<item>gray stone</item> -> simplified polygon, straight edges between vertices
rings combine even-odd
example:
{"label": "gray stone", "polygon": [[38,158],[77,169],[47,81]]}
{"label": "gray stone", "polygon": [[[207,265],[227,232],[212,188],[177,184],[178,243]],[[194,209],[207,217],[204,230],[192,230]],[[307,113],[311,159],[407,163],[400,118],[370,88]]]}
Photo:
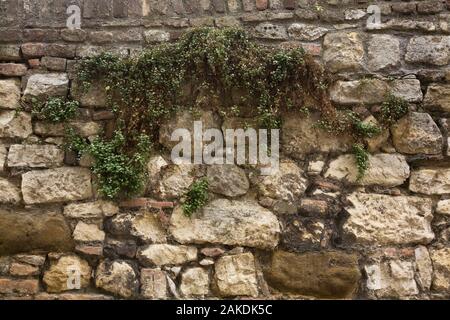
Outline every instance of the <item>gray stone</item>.
{"label": "gray stone", "polygon": [[411,112],[400,120],[391,128],[394,146],[398,152],[409,154],[438,154],[442,153],[443,143],[442,135],[438,127],[429,114],[425,113]]}
{"label": "gray stone", "polygon": [[[34,123],[34,133],[41,136],[53,136],[60,137],[65,136],[66,130],[67,125],[63,123],[54,123],[38,121]],[[76,121],[71,121],[69,124],[71,128],[73,128],[76,133],[83,137],[88,137],[97,135],[102,131],[102,127],[99,123],[91,121],[86,122]]]}
{"label": "gray stone", "polygon": [[93,196],[91,181],[91,174],[89,170],[81,168],[63,167],[64,168],[51,169],[40,171],[31,171],[22,175],[22,191],[25,203],[29,204],[50,203],[88,199]]}
{"label": "gray stone", "polygon": [[368,51],[368,66],[370,70],[375,71],[380,71],[395,67],[400,63],[400,43],[398,39],[392,36],[388,35],[372,35],[369,42]]}
{"label": "gray stone", "polygon": [[264,249],[270,249],[276,247],[279,240],[280,228],[278,220],[269,210],[265,209],[252,201],[232,201],[224,199],[217,199],[205,206],[202,210],[195,213],[189,218],[185,216],[181,207],[177,207],[171,217],[171,226],[169,230],[172,235],[177,242],[185,244],[191,243],[202,244],[206,243],[232,245],[254,247]]}
{"label": "gray stone", "polygon": [[347,197],[349,204],[346,208],[349,216],[343,227],[344,236],[353,243],[364,245],[392,245],[415,244],[429,244],[434,238],[434,234],[431,228],[432,212],[432,203],[430,199],[407,196],[399,196],[393,197],[385,195],[360,193],[356,192]]}
{"label": "gray stone", "polygon": [[450,169],[446,168],[437,168],[419,168],[411,172],[410,184],[409,189],[414,192],[430,195],[439,194],[450,194]]}
{"label": "gray stone", "polygon": [[250,186],[248,179],[244,170],[235,165],[212,165],[208,166],[207,173],[207,177],[209,184],[209,188],[212,192],[230,197],[236,197],[244,195],[248,192]]}
{"label": "gray stone", "polygon": [[56,146],[50,145],[12,145],[9,150],[8,157],[8,167],[31,168],[51,168],[61,166],[63,165],[64,157],[64,151],[60,148]]}
{"label": "gray stone", "polygon": [[141,294],[144,298],[149,299],[167,299],[167,285],[166,276],[164,272],[158,269],[141,269]]}
{"label": "gray stone", "polygon": [[166,42],[170,40],[170,33],[160,30],[147,30],[145,31],[144,32],[144,38],[147,43],[155,43]]}
{"label": "gray stone", "polygon": [[431,259],[433,264],[434,270],[434,274],[433,278],[432,289],[440,292],[448,294],[450,287],[450,248],[444,248],[442,249],[437,249],[431,250]]}
{"label": "gray stone", "polygon": [[0,173],[4,171],[5,164],[6,162],[7,156],[8,150],[7,152],[6,146],[0,144]]}
{"label": "gray stone", "polygon": [[226,256],[219,258],[215,265],[215,279],[220,295],[225,297],[236,296],[251,296],[255,297],[258,296],[258,291],[254,256],[250,253],[244,253],[242,254]]}
{"label": "gray stone", "polygon": [[258,38],[268,39],[275,40],[285,40],[288,38],[288,34],[285,27],[284,26],[272,24],[272,23],[265,22],[260,24],[259,24],[255,27],[254,32],[255,36]]}
{"label": "gray stone", "polygon": [[67,218],[76,219],[93,219],[105,217],[112,216],[118,213],[119,209],[114,203],[107,201],[99,200],[99,201],[84,203],[73,203],[68,205],[64,207],[64,214]]}
{"label": "gray stone", "polygon": [[325,35],[328,31],[328,29],[327,28],[319,27],[313,25],[309,25],[301,23],[293,23],[288,29],[288,33],[290,38],[297,40],[309,41],[313,41],[318,39]]}
{"label": "gray stone", "polygon": [[448,64],[450,55],[449,56],[450,45],[449,36],[416,36],[411,39],[407,47],[407,52],[405,58],[406,61],[410,63],[421,63],[434,65],[441,66]]}
{"label": "gray stone", "polygon": [[46,99],[50,97],[66,97],[68,90],[69,80],[67,74],[63,73],[49,73],[47,74],[34,74],[28,79],[27,86],[24,92],[24,98],[26,101],[30,101],[34,98],[39,99]]}
{"label": "gray stone", "polygon": [[409,178],[410,172],[409,166],[404,156],[397,154],[377,154],[369,156],[369,165],[368,169],[362,178],[358,181],[358,169],[356,165],[356,160],[354,155],[343,155],[334,160],[330,163],[329,168],[325,174],[325,177],[339,180],[354,184],[363,185],[379,185],[387,187],[392,187],[401,185]]}

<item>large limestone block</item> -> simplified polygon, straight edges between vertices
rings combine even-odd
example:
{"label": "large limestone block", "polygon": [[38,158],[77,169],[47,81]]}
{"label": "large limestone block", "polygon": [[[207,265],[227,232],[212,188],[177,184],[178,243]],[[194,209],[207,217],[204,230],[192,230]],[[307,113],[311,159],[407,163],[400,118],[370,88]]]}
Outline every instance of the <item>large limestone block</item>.
{"label": "large limestone block", "polygon": [[316,252],[309,252],[301,254],[297,254],[281,251],[277,251],[273,253],[269,267],[265,271],[266,279],[271,286],[284,293],[291,293],[320,298],[330,298],[334,299],[351,298],[356,292],[358,288],[358,282],[361,277],[358,265],[358,257],[354,254],[350,254],[334,251]]}
{"label": "large limestone block", "polygon": [[442,135],[438,127],[429,114],[416,112],[412,112],[401,119],[391,128],[393,141],[394,146],[398,152],[409,154],[438,154],[442,153],[443,141]]}
{"label": "large limestone block", "polygon": [[248,179],[244,170],[235,165],[212,165],[208,166],[207,173],[207,177],[209,184],[209,188],[212,192],[230,197],[235,197],[245,195],[248,191],[250,186]]}
{"label": "large limestone block", "polygon": [[158,266],[169,265],[180,265],[197,259],[197,248],[189,246],[180,246],[165,244],[153,244],[140,249],[137,256],[140,262],[146,265],[154,265]]}
{"label": "large limestone block", "polygon": [[434,234],[431,228],[432,212],[432,203],[430,199],[408,196],[391,196],[376,194],[368,194],[355,192],[347,197],[349,204],[346,208],[349,216],[343,227],[344,237],[355,244],[380,246],[385,245],[424,244],[430,243],[434,238]]}
{"label": "large limestone block", "polygon": [[362,66],[364,55],[364,48],[362,39],[360,34],[355,32],[346,33],[344,32],[339,32],[337,33],[330,33],[325,36],[324,41],[324,53],[323,58],[327,68],[332,72],[345,71],[354,71],[360,69]]}
{"label": "large limestone block", "polygon": [[62,167],[64,168],[51,169],[39,171],[31,171],[22,175],[22,191],[25,203],[29,204],[50,203],[79,200],[90,198],[93,195],[91,181],[91,174],[89,170],[81,168],[71,167]]}
{"label": "large limestone block", "polygon": [[136,272],[130,264],[124,261],[120,260],[113,261],[109,260],[105,260],[99,264],[96,270],[95,285],[99,288],[118,296],[125,298],[130,298],[136,294],[139,286]]}
{"label": "large limestone block", "polygon": [[407,51],[405,56],[405,60],[410,63],[422,63],[434,65],[441,66],[448,64],[450,57],[449,51],[450,49],[450,37],[446,36],[416,36],[411,39],[407,47]]}
{"label": "large limestone block", "polygon": [[33,133],[32,126],[32,118],[28,113],[12,111],[0,111],[0,138],[26,138]]}
{"label": "large limestone block", "polygon": [[179,165],[173,165],[166,167],[162,174],[161,178],[155,186],[155,190],[161,199],[165,200],[169,200],[179,198],[185,194],[188,190],[191,185],[194,181],[194,174],[193,176],[194,165],[188,164],[181,164]]}
{"label": "large limestone block", "polygon": [[210,281],[209,276],[209,272],[202,268],[191,268],[183,272],[181,279],[180,290],[184,297],[204,296],[209,293],[209,285]]}
{"label": "large limestone block", "polygon": [[64,218],[60,213],[54,210],[32,209],[23,210],[19,209],[10,210],[4,209],[0,209],[0,255],[12,254],[31,251],[40,249],[50,251],[71,251],[73,248],[73,242],[71,236],[71,230]]}
{"label": "large limestone block", "polygon": [[92,219],[112,216],[119,213],[119,208],[113,202],[100,200],[94,202],[80,203],[72,203],[64,207],[64,215],[69,218],[76,219]]}
{"label": "large limestone block", "polygon": [[91,108],[101,108],[106,106],[107,102],[107,96],[106,85],[101,81],[96,81],[90,85],[90,86],[86,91],[81,87],[77,81],[73,81],[71,89],[71,95],[73,99],[79,101],[82,107]]}
{"label": "large limestone block", "polygon": [[8,167],[19,167],[23,168],[27,167],[34,168],[49,168],[61,166],[63,165],[64,157],[64,151],[60,148],[56,146],[52,145],[12,145],[9,150],[8,159]]}
{"label": "large limestone block", "polygon": [[285,153],[295,158],[302,159],[309,154],[319,152],[345,152],[351,150],[352,142],[351,137],[346,135],[338,136],[330,134],[319,128],[317,128],[317,121],[321,119],[318,114],[313,114],[308,117],[301,117],[298,115],[291,115],[293,114],[284,116],[281,135],[281,146]]}
{"label": "large limestone block", "polygon": [[[91,275],[91,268],[88,263],[88,262],[74,255],[64,256],[52,263],[49,269],[44,273],[43,282],[46,284],[47,292],[56,293],[89,287]],[[71,280],[79,275],[79,283]]]}
{"label": "large limestone block", "polygon": [[410,186],[410,190],[414,192],[430,195],[437,194],[446,194],[450,193],[450,169],[446,168],[420,168],[411,172]]}
{"label": "large limestone block", "polygon": [[20,82],[14,79],[7,79],[3,80],[0,80],[0,109],[18,109],[20,106],[20,92],[21,94],[20,86]]}
{"label": "large limestone block", "polygon": [[172,215],[171,221],[170,232],[177,242],[184,244],[194,243],[199,244],[208,243],[230,245],[235,245],[253,247],[264,249],[271,249],[277,246],[279,240],[280,228],[279,223],[275,215],[254,202],[250,201],[232,201],[224,199],[218,199],[206,205],[201,211],[195,213],[190,218],[185,216],[181,207],[177,207]]}
{"label": "large limestone block", "polygon": [[34,74],[28,79],[27,86],[24,92],[24,99],[27,101],[31,101],[33,98],[38,99],[46,99],[50,97],[66,97],[68,91],[68,87],[69,81],[67,74],[63,73],[50,73],[46,74]]}
{"label": "large limestone block", "polygon": [[369,42],[368,51],[368,66],[370,70],[375,71],[379,71],[384,70],[398,66],[400,62],[400,57],[401,53],[400,46],[400,41],[395,37],[388,35],[380,35],[372,35]]}
{"label": "large limestone block", "polygon": [[258,291],[256,273],[255,263],[253,255],[250,253],[245,253],[241,254],[221,257],[215,264],[215,279],[220,295],[225,297],[232,296],[251,296],[255,297],[258,296]]}
{"label": "large limestone block", "polygon": [[329,168],[325,174],[325,177],[344,181],[352,184],[365,185],[377,185],[391,187],[402,185],[408,178],[410,174],[410,169],[403,155],[395,154],[378,154],[369,156],[369,168],[361,179],[358,181],[358,170],[354,155],[343,155],[330,162]]}

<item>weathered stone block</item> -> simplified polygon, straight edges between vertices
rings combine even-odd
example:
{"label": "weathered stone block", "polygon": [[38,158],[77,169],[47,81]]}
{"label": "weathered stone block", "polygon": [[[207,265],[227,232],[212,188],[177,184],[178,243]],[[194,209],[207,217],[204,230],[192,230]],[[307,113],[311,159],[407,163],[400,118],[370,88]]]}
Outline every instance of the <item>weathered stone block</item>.
{"label": "weathered stone block", "polygon": [[244,195],[248,192],[250,185],[247,177],[245,171],[237,166],[233,165],[212,165],[208,166],[207,173],[207,178],[209,183],[209,187],[212,192],[224,195],[230,197],[235,197]]}
{"label": "weathered stone block", "polygon": [[34,168],[49,168],[61,166],[63,165],[64,157],[64,151],[60,148],[56,146],[52,145],[12,145],[9,150],[8,157],[8,167],[16,167],[23,168],[27,167]]}
{"label": "weathered stone block", "polygon": [[348,182],[353,184],[364,185],[379,185],[388,187],[392,187],[401,185],[409,178],[410,170],[404,156],[397,154],[377,154],[369,156],[369,168],[361,179],[358,181],[358,169],[356,165],[356,160],[354,155],[343,155],[334,160],[330,163],[329,168],[325,174],[325,177]]}
{"label": "weathered stone block", "polygon": [[398,152],[409,154],[438,154],[442,153],[443,143],[443,137],[438,127],[429,114],[416,112],[410,112],[409,114],[397,122],[391,129],[394,146]]}
{"label": "weathered stone block", "polygon": [[166,276],[164,272],[158,269],[141,269],[141,294],[144,298],[149,299],[167,299],[167,283]]}
{"label": "weathered stone block", "polygon": [[120,260],[113,261],[109,260],[105,260],[99,264],[96,271],[95,284],[97,287],[113,294],[125,298],[129,298],[133,296],[137,293],[139,284],[138,283],[136,272],[130,264],[124,261]]}
{"label": "weathered stone block", "polygon": [[63,216],[56,211],[43,211],[39,209],[29,209],[25,210],[15,209],[14,210],[0,209],[0,255],[4,255],[30,251],[39,249],[50,251],[71,251],[73,248],[73,242],[71,236],[71,231]]}
{"label": "weathered stone block", "polygon": [[324,53],[323,58],[327,67],[331,72],[346,71],[354,71],[360,69],[362,66],[364,55],[363,41],[359,33],[353,32],[348,33],[342,32],[337,33],[327,34],[324,39]]}
{"label": "weathered stone block", "polygon": [[0,45],[0,60],[3,61],[19,61],[21,60],[20,51],[20,47],[17,45]]}
{"label": "weathered stone block", "polygon": [[25,203],[29,204],[48,203],[81,200],[92,197],[91,174],[89,170],[80,168],[62,167],[64,168],[51,169],[40,171],[33,171],[23,174],[22,179],[22,191]]}
{"label": "weathered stone block", "polygon": [[107,201],[94,201],[96,202],[80,203],[73,203],[68,205],[64,207],[64,215],[69,218],[76,219],[92,219],[105,217],[112,216],[119,213],[119,209],[114,203]]}
{"label": "weathered stone block", "polygon": [[432,203],[430,199],[417,197],[401,196],[394,197],[376,194],[366,194],[356,192],[347,197],[349,204],[346,208],[349,216],[343,227],[344,237],[352,243],[364,245],[390,245],[413,244],[427,244],[434,239],[434,234],[431,228],[432,212]]}
{"label": "weathered stone block", "polygon": [[63,73],[51,73],[47,74],[34,74],[28,79],[27,86],[24,92],[24,98],[26,101],[30,101],[34,98],[39,99],[46,99],[50,97],[66,97],[68,91],[68,87],[69,81],[67,74]]}
{"label": "weathered stone block", "polygon": [[355,254],[350,254],[334,251],[330,251],[314,253],[295,254],[281,251],[277,251],[273,253],[269,268],[265,270],[266,278],[271,286],[285,293],[292,293],[321,298],[342,299],[354,296],[358,288],[358,283],[361,276],[358,264],[358,258]]}
{"label": "weathered stone block", "polygon": [[441,111],[446,112],[450,112],[450,85],[431,84],[428,88],[425,97],[424,104],[428,109]]}
{"label": "weathered stone block", "polygon": [[225,297],[234,296],[251,296],[255,297],[258,296],[258,291],[256,275],[255,263],[253,255],[250,253],[242,253],[244,254],[233,255],[221,257],[215,264],[215,279],[220,295]]}
{"label": "weathered stone block", "polygon": [[25,64],[7,63],[0,63],[0,75],[8,77],[20,77],[25,75],[27,71],[27,68]]}
{"label": "weathered stone block", "polygon": [[[82,289],[88,287],[90,283],[91,273],[91,268],[88,263],[88,262],[74,255],[64,256],[54,262],[52,262],[49,269],[44,274],[43,281],[47,288],[47,292],[56,293],[78,289]],[[71,281],[72,277],[74,280],[74,275],[79,275],[79,288],[76,287],[77,283]]]}
{"label": "weathered stone block", "polygon": [[166,244],[154,244],[146,247],[141,248],[138,253],[138,258],[141,263],[145,265],[154,265],[158,266],[169,265],[179,265],[188,262],[197,260],[197,247],[182,246],[178,246]]}
{"label": "weathered stone block", "polygon": [[449,53],[450,47],[450,37],[446,36],[416,36],[411,39],[407,47],[407,52],[405,58],[406,61],[410,63],[421,63],[434,65],[441,66],[448,64],[450,57]]}
{"label": "weathered stone block", "polygon": [[6,179],[0,177],[0,204],[16,204],[21,202],[21,197],[20,190],[17,186],[10,182]]}
{"label": "weathered stone block", "polygon": [[293,23],[288,29],[288,33],[290,38],[292,38],[296,40],[309,41],[313,41],[318,39],[325,35],[328,31],[328,29],[327,28],[319,27],[313,25],[309,25],[301,23]]}
{"label": "weathered stone block", "polygon": [[209,272],[202,268],[191,268],[184,271],[181,277],[180,291],[184,297],[188,297],[203,296],[208,295],[209,291],[209,283],[210,281],[209,276]]}
{"label": "weathered stone block", "polygon": [[78,242],[103,242],[105,239],[105,232],[101,231],[98,226],[94,224],[87,224],[81,221],[76,225],[73,235],[74,240]]}
{"label": "weathered stone block", "polygon": [[0,138],[20,138],[24,139],[32,134],[32,119],[30,114],[22,112],[8,111],[0,111]]}
{"label": "weathered stone block", "polygon": [[0,82],[0,108],[7,109],[12,109],[12,110],[20,108],[20,92],[21,94],[20,86],[20,82],[16,80],[12,79],[2,79]]}
{"label": "weathered stone block", "polygon": [[195,243],[199,244],[208,243],[231,245],[236,245],[268,249],[274,248],[278,244],[280,229],[279,223],[276,217],[268,210],[251,201],[232,201],[224,199],[217,199],[205,206],[200,212],[194,213],[191,219],[185,216],[181,207],[177,207],[172,215],[170,231],[175,240],[182,244]]}
{"label": "weathered stone block", "polygon": [[444,248],[442,249],[436,249],[431,251],[431,257],[433,264],[434,270],[434,274],[432,286],[432,289],[440,292],[448,294],[450,290],[450,248]]}
{"label": "weathered stone block", "polygon": [[416,170],[412,171],[410,181],[410,190],[414,192],[421,193],[429,195],[438,194],[446,194],[450,193],[450,169],[446,168],[441,168],[420,168]]}
{"label": "weathered stone block", "polygon": [[284,27],[285,26],[272,24],[272,23],[265,22],[256,26],[254,30],[254,33],[257,38],[269,39],[274,40],[285,40],[288,38],[288,34],[286,28]]}

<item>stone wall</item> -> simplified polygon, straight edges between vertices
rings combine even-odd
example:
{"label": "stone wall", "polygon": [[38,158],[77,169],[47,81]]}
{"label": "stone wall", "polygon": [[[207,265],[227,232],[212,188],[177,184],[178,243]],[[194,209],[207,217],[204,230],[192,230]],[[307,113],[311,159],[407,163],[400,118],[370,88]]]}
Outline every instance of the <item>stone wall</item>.
{"label": "stone wall", "polygon": [[[379,298],[436,299],[450,296],[450,167],[448,141],[450,110],[450,1],[282,0],[38,0],[1,0],[0,5],[0,297],[40,299],[105,299],[122,298],[159,299],[215,297]],[[241,26],[267,45],[302,45],[337,77],[330,93],[335,104],[351,107],[370,121],[388,91],[410,102],[411,112],[379,137],[367,141],[371,152],[370,167],[363,180],[357,180],[357,169],[346,138],[328,136],[314,127],[313,118],[286,115],[282,127],[282,160],[279,174],[266,177],[255,174],[254,168],[231,166],[178,166],[170,163],[170,153],[155,154],[148,164],[149,178],[146,207],[142,206],[143,199],[116,203],[99,199],[87,159],[77,159],[62,148],[64,131],[62,126],[38,121],[21,109],[21,99],[46,96],[71,96],[80,101],[82,107],[73,125],[82,136],[89,137],[111,127],[112,114],[104,108],[105,100],[100,89],[81,96],[73,85],[76,59],[104,51],[132,54],[154,43],[174,40],[186,29],[197,26]],[[185,218],[179,205],[180,199],[195,178],[205,175],[211,183],[211,203],[191,218]],[[66,7],[76,3],[82,10],[81,30],[66,30]],[[376,2],[381,9],[382,25],[376,28],[367,25],[367,6]],[[203,118],[214,119],[212,126],[225,129],[242,123],[242,119],[223,119],[205,112]],[[80,290],[68,290],[67,281],[73,267],[80,272]],[[166,131],[182,122],[189,125],[192,118],[182,114],[161,129]],[[161,145],[169,144],[161,133]]]}

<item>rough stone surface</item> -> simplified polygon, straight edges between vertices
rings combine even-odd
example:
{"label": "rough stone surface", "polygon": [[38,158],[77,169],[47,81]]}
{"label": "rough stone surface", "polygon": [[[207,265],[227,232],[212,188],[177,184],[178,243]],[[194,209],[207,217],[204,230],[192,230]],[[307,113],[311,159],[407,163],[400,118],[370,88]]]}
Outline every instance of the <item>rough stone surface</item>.
{"label": "rough stone surface", "polygon": [[17,186],[6,179],[0,177],[0,204],[16,204],[21,202],[21,195],[20,190]]}
{"label": "rough stone surface", "polygon": [[164,272],[158,269],[141,269],[141,293],[145,299],[167,299],[167,283],[166,276]]}
{"label": "rough stone surface", "polygon": [[428,86],[427,92],[425,97],[424,104],[428,109],[436,110],[446,112],[450,112],[450,85],[430,84],[432,85]]}
{"label": "rough stone surface", "polygon": [[398,152],[409,154],[439,154],[442,152],[443,144],[443,140],[442,135],[438,127],[429,114],[416,112],[411,112],[390,128],[392,132],[393,143]]}
{"label": "rough stone surface", "polygon": [[450,248],[442,248],[444,249],[431,250],[431,259],[433,264],[434,272],[432,287],[435,290],[439,292],[448,293],[450,289]]}
{"label": "rough stone surface", "polygon": [[[89,286],[91,275],[91,268],[86,261],[76,256],[63,256],[56,262],[52,263],[48,271],[44,273],[43,281],[47,287],[47,291],[51,293],[57,293],[65,291],[69,291],[75,289],[81,289]],[[71,277],[80,275],[79,288],[75,287],[79,284],[71,281]]]}
{"label": "rough stone surface", "polygon": [[442,200],[438,202],[436,209],[436,213],[446,215],[450,215],[450,199],[445,199],[447,200]]}
{"label": "rough stone surface", "polygon": [[71,231],[63,216],[56,211],[44,211],[40,209],[25,210],[21,209],[10,210],[1,208],[0,211],[0,255],[29,252],[36,249],[59,251],[70,251],[73,247],[73,242],[71,236]]}
{"label": "rough stone surface", "polygon": [[244,195],[248,192],[250,185],[247,177],[244,170],[235,165],[210,165],[207,170],[207,178],[209,183],[209,187],[212,192],[230,197],[236,197]]}
{"label": "rough stone surface", "polygon": [[7,152],[6,146],[0,144],[0,173],[4,171],[5,169],[5,165],[7,157],[8,150]]}
{"label": "rough stone surface", "polygon": [[254,257],[251,253],[242,253],[244,254],[233,255],[221,257],[216,263],[215,268],[215,279],[220,295],[225,297],[234,296],[258,296],[258,291]]}
{"label": "rough stone surface", "polygon": [[28,80],[27,86],[24,92],[24,99],[30,102],[32,98],[40,99],[44,99],[56,96],[63,97],[67,96],[69,80],[67,74],[59,73],[50,73],[48,74],[35,74],[31,76]]}
{"label": "rough stone surface", "polygon": [[349,33],[341,32],[337,33],[327,34],[324,39],[324,53],[323,58],[326,65],[331,72],[346,71],[354,71],[360,69],[362,66],[364,55],[364,49],[361,37],[357,32],[351,32]]}
{"label": "rough stone surface", "polygon": [[52,145],[12,145],[9,150],[8,157],[8,167],[19,167],[23,168],[27,167],[32,168],[50,168],[55,167],[62,166],[64,159],[64,151],[60,148],[56,146]]}
{"label": "rough stone surface", "polygon": [[335,299],[350,298],[355,295],[358,288],[358,282],[361,276],[358,265],[358,257],[353,254],[349,254],[341,252],[327,251],[315,253],[294,254],[282,251],[277,251],[272,254],[271,262],[268,268],[265,272],[269,285],[282,292],[292,293],[320,298],[330,298]]}
{"label": "rough stone surface", "polygon": [[20,108],[20,95],[21,91],[20,88],[20,84],[17,80],[11,79],[2,79],[0,82],[0,109],[10,109],[14,110]]}
{"label": "rough stone surface", "polygon": [[319,116],[315,114],[305,118],[299,118],[299,116],[291,116],[287,115],[283,120],[281,135],[281,144],[283,147],[285,152],[295,158],[303,159],[305,155],[317,152],[344,152],[350,150],[352,141],[349,136],[343,136],[337,137],[327,133],[315,126]]}
{"label": "rough stone surface", "polygon": [[64,207],[64,215],[69,218],[78,219],[82,219],[101,218],[104,216],[106,217],[115,215],[119,212],[119,208],[113,203],[108,201],[103,201],[99,200],[99,201],[83,203],[73,203],[68,205]]}
{"label": "rough stone surface", "polygon": [[156,192],[161,199],[165,199],[169,200],[181,197],[185,194],[191,185],[194,181],[193,173],[194,166],[189,164],[182,164],[178,165],[172,165],[168,167],[163,171],[161,179],[157,184],[156,188]]}
{"label": "rough stone surface", "polygon": [[279,166],[279,169],[271,175],[265,176],[258,176],[257,179],[256,186],[259,192],[259,200],[260,204],[271,208],[278,213],[296,213],[299,205],[299,200],[306,190],[309,182],[304,178],[302,170],[292,161],[282,161]]}
{"label": "rough stone surface", "polygon": [[172,216],[170,231],[175,240],[183,244],[194,243],[200,244],[209,243],[231,245],[237,245],[267,249],[274,248],[278,243],[280,228],[277,218],[268,210],[251,201],[232,201],[224,199],[218,199],[205,206],[201,212],[197,212],[190,218],[185,216],[181,207],[176,208]]}
{"label": "rough stone surface", "polygon": [[418,36],[412,38],[409,43],[407,47],[407,52],[405,58],[406,61],[410,63],[421,63],[435,65],[440,66],[448,64],[449,60],[449,49],[450,51],[449,36]]}
{"label": "rough stone surface", "polygon": [[14,111],[0,111],[0,138],[26,138],[32,134],[32,128],[31,117],[28,113],[22,112],[17,113]]}
{"label": "rough stone surface", "polygon": [[73,99],[79,101],[82,107],[91,108],[101,108],[106,106],[106,102],[107,98],[106,89],[105,90],[106,85],[102,82],[94,82],[85,92],[76,81],[72,84],[71,93]]}
{"label": "rough stone surface", "polygon": [[428,250],[425,246],[418,246],[415,250],[415,256],[416,264],[418,275],[418,283],[423,290],[429,290],[432,283],[433,269],[432,262]]}
{"label": "rough stone surface", "polygon": [[29,204],[48,203],[61,202],[75,200],[82,200],[92,197],[91,174],[88,169],[64,167],[63,168],[51,169],[40,171],[33,171],[23,174],[22,179],[22,191],[25,203]]}
{"label": "rough stone surface", "polygon": [[132,266],[127,262],[120,260],[113,261],[109,260],[105,260],[97,267],[95,281],[95,285],[99,288],[118,296],[125,298],[129,298],[135,295],[138,289],[138,281],[136,273]]}
{"label": "rough stone surface", "polygon": [[369,168],[361,179],[358,181],[358,169],[356,165],[356,160],[354,155],[343,155],[334,160],[330,163],[329,168],[325,173],[325,177],[339,180],[354,184],[365,185],[379,185],[388,187],[392,187],[402,185],[408,178],[410,174],[409,166],[404,156],[397,154],[378,154],[369,156]]}
{"label": "rough stone surface", "polygon": [[364,245],[427,244],[434,239],[434,234],[431,228],[430,223],[432,219],[432,204],[431,200],[417,197],[403,196],[392,197],[384,195],[359,193],[357,192],[346,197],[350,204],[346,209],[349,216],[343,227],[344,234],[352,243]]}
{"label": "rough stone surface", "polygon": [[377,71],[385,70],[391,68],[396,67],[400,62],[400,41],[396,38],[392,36],[388,35],[372,35],[369,42],[368,51],[368,66],[370,70]]}
{"label": "rough stone surface", "polygon": [[446,194],[450,193],[450,169],[444,168],[420,168],[411,172],[410,185],[410,190],[414,192],[430,195],[437,194]]}
{"label": "rough stone surface", "polygon": [[209,291],[209,284],[210,280],[208,271],[202,268],[191,268],[182,273],[181,280],[180,291],[184,297],[188,297],[203,296],[208,295]]}
{"label": "rough stone surface", "polygon": [[291,38],[298,40],[309,41],[313,41],[318,39],[325,35],[328,31],[328,29],[327,28],[319,27],[313,25],[309,25],[301,23],[293,23],[288,29],[288,33]]}
{"label": "rough stone surface", "polygon": [[138,258],[141,263],[147,265],[154,265],[158,266],[169,265],[179,265],[187,262],[197,260],[197,247],[182,246],[178,246],[166,244],[154,244],[146,247],[141,248],[138,253]]}
{"label": "rough stone surface", "polygon": [[[52,136],[61,137],[65,136],[66,129],[66,125],[63,123],[55,123],[43,122],[39,121],[34,123],[34,133],[41,136]],[[77,121],[73,121],[69,123],[73,130],[78,134],[83,137],[87,137],[94,136],[99,134],[102,128],[101,124],[91,121],[85,122]]]}
{"label": "rough stone surface", "polygon": [[101,230],[100,230],[98,226],[93,224],[87,224],[83,222],[80,221],[76,226],[73,235],[74,240],[80,242],[103,242],[105,239],[105,233]]}
{"label": "rough stone surface", "polygon": [[28,295],[32,295],[38,293],[39,289],[39,280],[31,279],[19,279],[21,280],[16,279],[0,278],[0,294],[9,294]]}
{"label": "rough stone surface", "polygon": [[381,298],[401,298],[418,294],[419,292],[417,285],[414,279],[414,266],[412,262],[397,260],[393,260],[387,263],[369,265],[364,268],[368,277],[367,282],[367,288],[375,293],[375,296]]}

